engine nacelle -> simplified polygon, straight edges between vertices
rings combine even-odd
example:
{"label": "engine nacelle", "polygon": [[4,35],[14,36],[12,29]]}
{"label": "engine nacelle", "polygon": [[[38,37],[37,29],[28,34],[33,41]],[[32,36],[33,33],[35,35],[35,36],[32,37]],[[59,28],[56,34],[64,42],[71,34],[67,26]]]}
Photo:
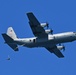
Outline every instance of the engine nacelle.
{"label": "engine nacelle", "polygon": [[41,23],[40,25],[43,27],[48,27],[48,23]]}
{"label": "engine nacelle", "polygon": [[48,33],[52,33],[52,30],[48,29],[49,30],[45,30],[45,33],[50,34]]}
{"label": "engine nacelle", "polygon": [[57,46],[57,49],[60,50],[65,49],[65,47],[63,46]]}

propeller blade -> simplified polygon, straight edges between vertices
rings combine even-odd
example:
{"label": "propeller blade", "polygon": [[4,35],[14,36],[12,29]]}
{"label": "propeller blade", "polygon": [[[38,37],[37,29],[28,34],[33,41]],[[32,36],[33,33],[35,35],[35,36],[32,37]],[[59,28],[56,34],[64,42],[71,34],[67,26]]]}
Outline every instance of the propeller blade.
{"label": "propeller blade", "polygon": [[51,34],[53,34],[53,30],[51,28]]}
{"label": "propeller blade", "polygon": [[49,24],[50,23],[46,22],[47,26],[47,30],[49,28]]}
{"label": "propeller blade", "polygon": [[63,51],[65,51],[65,46],[63,44]]}

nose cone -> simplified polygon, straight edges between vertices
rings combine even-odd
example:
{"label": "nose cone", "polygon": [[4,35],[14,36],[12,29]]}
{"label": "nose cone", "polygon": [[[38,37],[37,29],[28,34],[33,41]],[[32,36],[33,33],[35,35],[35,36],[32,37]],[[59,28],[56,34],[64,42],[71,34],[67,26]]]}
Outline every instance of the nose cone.
{"label": "nose cone", "polygon": [[75,36],[76,34],[76,32],[72,32],[74,33]]}
{"label": "nose cone", "polygon": [[73,32],[74,36],[75,41],[76,39],[76,32]]}

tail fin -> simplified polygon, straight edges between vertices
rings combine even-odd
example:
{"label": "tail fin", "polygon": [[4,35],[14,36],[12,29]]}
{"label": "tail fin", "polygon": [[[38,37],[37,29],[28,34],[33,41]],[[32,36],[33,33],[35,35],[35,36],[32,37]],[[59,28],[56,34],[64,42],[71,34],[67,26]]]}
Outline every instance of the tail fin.
{"label": "tail fin", "polygon": [[16,35],[12,27],[9,27],[7,31],[7,35],[6,33],[4,33],[2,35],[4,39],[6,44],[7,43],[14,51],[18,51],[18,47],[14,40],[17,39]]}
{"label": "tail fin", "polygon": [[9,27],[7,30],[7,35],[13,39],[17,39],[17,37],[12,27]]}

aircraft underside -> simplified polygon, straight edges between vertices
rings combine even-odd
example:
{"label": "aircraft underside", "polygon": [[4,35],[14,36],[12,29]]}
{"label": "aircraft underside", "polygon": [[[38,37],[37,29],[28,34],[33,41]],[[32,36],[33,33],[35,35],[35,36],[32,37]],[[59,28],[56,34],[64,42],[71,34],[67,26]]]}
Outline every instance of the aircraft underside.
{"label": "aircraft underside", "polygon": [[67,32],[55,34],[53,34],[53,30],[52,29],[48,29],[48,23],[40,23],[37,19],[32,12],[28,12],[30,13],[27,13],[27,16],[29,20],[29,24],[33,33],[35,37],[31,38],[21,38],[23,39],[17,38],[17,37],[12,27],[10,27],[7,29],[7,33],[3,33],[2,35],[5,41],[5,43],[7,43],[14,51],[18,51],[19,49],[18,48],[19,46],[18,45],[27,47],[31,48],[36,47],[42,47],[46,48],[49,52],[54,53],[57,57],[62,58],[65,56],[61,53],[60,49],[61,50],[65,49],[66,48],[62,45],[56,45],[59,44],[69,42],[71,42],[75,40],[76,40],[76,32]]}

